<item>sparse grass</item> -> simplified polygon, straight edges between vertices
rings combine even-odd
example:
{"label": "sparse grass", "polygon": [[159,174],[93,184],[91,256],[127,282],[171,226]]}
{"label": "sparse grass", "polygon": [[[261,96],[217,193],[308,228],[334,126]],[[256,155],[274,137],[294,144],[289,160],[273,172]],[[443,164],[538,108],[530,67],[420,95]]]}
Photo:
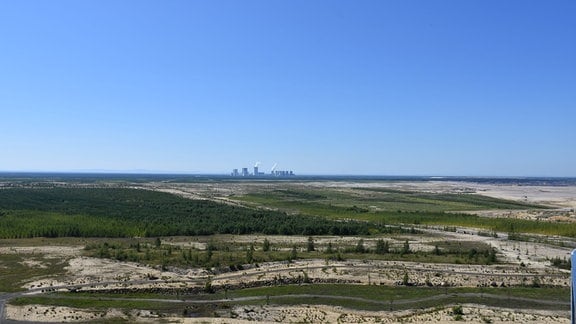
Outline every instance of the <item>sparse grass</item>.
{"label": "sparse grass", "polygon": [[[179,316],[186,310],[197,315],[208,316],[212,316],[214,305],[190,305],[183,302],[176,302],[167,299],[165,302],[157,299],[153,300],[126,298],[106,298],[96,294],[94,298],[60,294],[52,294],[50,295],[20,297],[10,300],[9,304],[17,306],[34,305],[55,306],[67,307],[84,310],[99,311],[106,311],[110,309],[118,309],[127,311],[138,310],[147,310],[157,314]],[[118,318],[117,323],[132,322],[135,320]],[[116,321],[107,318],[101,323],[113,323]]]}
{"label": "sparse grass", "polygon": [[298,203],[307,203],[303,212],[306,213],[314,211],[319,212],[325,211],[325,207],[333,207],[330,211],[334,214],[338,213],[338,207],[342,208],[341,212],[352,211],[349,207],[355,206],[359,208],[356,212],[365,210],[378,211],[429,212],[461,211],[495,209],[541,209],[546,207],[538,205],[500,199],[474,194],[440,194],[382,189],[357,188],[345,191],[334,189],[304,189],[292,188],[290,189],[253,192],[244,196],[234,198],[239,200],[279,208],[290,208],[294,206],[301,207]]}
{"label": "sparse grass", "polygon": [[[401,287],[353,285],[327,285],[311,285],[268,287],[248,289],[233,292],[228,295],[235,297],[256,296],[269,296],[270,303],[288,305],[311,304],[323,304],[363,310],[398,310],[418,308],[439,307],[457,303],[473,303],[490,306],[498,307],[569,310],[570,293],[569,289],[553,288],[496,288],[492,289],[468,288],[451,288]],[[539,303],[539,300],[559,302],[554,304],[544,303]],[[252,304],[261,304],[262,300],[246,302]],[[474,296],[468,296],[462,294],[478,294]],[[490,295],[502,296],[499,299]],[[306,294],[317,296],[305,297]]]}
{"label": "sparse grass", "polygon": [[220,242],[208,243],[213,245],[213,248],[202,249],[198,249],[191,247],[181,247],[177,245],[163,244],[159,246],[148,243],[112,243],[104,242],[102,243],[86,245],[85,254],[89,256],[114,259],[121,261],[125,261],[136,262],[154,266],[161,266],[165,268],[169,266],[188,267],[202,267],[206,268],[219,267],[229,267],[233,270],[237,269],[241,270],[243,264],[248,264],[265,262],[282,261],[291,259],[290,255],[290,251],[280,251],[276,250],[265,252],[260,249],[250,252],[249,251],[251,244],[246,244]]}
{"label": "sparse grass", "polygon": [[132,309],[163,310],[174,308],[174,303],[157,301],[152,301],[129,299],[104,299],[100,297],[96,298],[80,298],[72,296],[68,297],[60,296],[45,295],[41,296],[35,296],[19,297],[11,300],[10,304],[18,306],[34,304],[57,306],[63,306],[84,309],[90,308],[93,309],[107,309],[111,308]]}
{"label": "sparse grass", "polygon": [[[45,278],[62,276],[65,272],[66,261],[61,259],[46,258],[41,254],[11,254],[0,254],[0,292],[11,292],[23,290],[22,285],[33,280],[40,277]],[[28,265],[24,262],[39,262],[41,266]]]}
{"label": "sparse grass", "polygon": [[257,296],[279,296],[297,294],[327,295],[332,296],[355,297],[378,301],[385,301],[407,299],[422,298],[444,293],[444,290],[437,288],[415,287],[400,287],[361,285],[327,284],[317,284],[313,285],[287,285],[272,287],[262,287],[239,290],[230,292],[229,296],[234,298],[238,297]]}

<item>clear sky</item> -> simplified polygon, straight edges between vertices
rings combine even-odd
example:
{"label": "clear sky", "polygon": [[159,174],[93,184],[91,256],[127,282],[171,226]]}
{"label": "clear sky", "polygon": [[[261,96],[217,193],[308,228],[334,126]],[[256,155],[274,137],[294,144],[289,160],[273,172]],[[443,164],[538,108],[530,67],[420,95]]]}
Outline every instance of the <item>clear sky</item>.
{"label": "clear sky", "polygon": [[255,1],[133,0],[4,0],[0,2],[0,171],[138,171],[208,173],[229,173],[232,168],[251,167],[259,160],[264,172],[278,162],[278,169],[292,169],[298,174],[522,176],[576,176],[576,0],[537,1],[515,0],[376,0],[348,1],[326,0]]}

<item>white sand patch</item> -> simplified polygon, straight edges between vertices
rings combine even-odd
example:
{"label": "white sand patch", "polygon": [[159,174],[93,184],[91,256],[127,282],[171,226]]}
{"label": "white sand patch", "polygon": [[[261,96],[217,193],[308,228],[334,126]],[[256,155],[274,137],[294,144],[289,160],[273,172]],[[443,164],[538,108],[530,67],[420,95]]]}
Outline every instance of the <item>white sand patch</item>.
{"label": "white sand patch", "polygon": [[[65,268],[68,272],[66,280],[48,279],[38,280],[27,284],[24,288],[47,288],[70,285],[98,284],[115,281],[119,283],[113,286],[122,286],[122,282],[142,280],[147,280],[151,277],[166,280],[184,280],[188,278],[188,273],[197,274],[193,269],[183,274],[179,274],[174,272],[163,271],[150,267],[130,262],[121,262],[113,260],[87,257],[77,257],[69,260],[68,264]],[[150,285],[153,285],[154,281],[150,281]]]}
{"label": "white sand patch", "polygon": [[160,242],[163,244],[177,246],[181,247],[182,248],[190,248],[198,250],[206,250],[208,244],[204,242],[200,242],[191,240],[183,242],[181,241],[173,241],[169,239],[170,240],[164,240]]}
{"label": "white sand patch", "polygon": [[40,268],[44,269],[48,267],[42,262],[37,260],[25,260],[19,263],[22,264],[31,268]]}
{"label": "white sand patch", "polygon": [[79,246],[35,246],[31,247],[0,247],[0,253],[5,254],[22,254],[43,255],[48,258],[54,258],[71,257],[80,255],[83,247]]}

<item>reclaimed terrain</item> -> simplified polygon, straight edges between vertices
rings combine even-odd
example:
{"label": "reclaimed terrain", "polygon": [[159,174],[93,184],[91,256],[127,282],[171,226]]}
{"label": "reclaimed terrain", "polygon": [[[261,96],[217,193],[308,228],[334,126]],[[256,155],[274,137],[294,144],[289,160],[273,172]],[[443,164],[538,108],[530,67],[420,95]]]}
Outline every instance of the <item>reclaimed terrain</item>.
{"label": "reclaimed terrain", "polygon": [[66,180],[42,179],[1,179],[0,184],[0,314],[5,322],[102,322],[119,321],[244,323],[249,322],[454,322],[498,323],[502,322],[569,323],[569,254],[575,245],[576,185],[555,182],[511,183],[476,181],[399,181],[351,179],[268,181],[149,179],[138,181],[127,179]]}

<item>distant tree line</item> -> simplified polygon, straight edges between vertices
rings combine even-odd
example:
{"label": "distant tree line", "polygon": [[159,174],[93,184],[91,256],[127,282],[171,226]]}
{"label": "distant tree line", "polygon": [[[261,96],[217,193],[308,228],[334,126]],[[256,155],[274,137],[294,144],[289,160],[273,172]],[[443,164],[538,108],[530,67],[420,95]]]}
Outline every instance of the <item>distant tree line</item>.
{"label": "distant tree line", "polygon": [[147,237],[162,236],[261,233],[271,235],[279,234],[288,235],[366,235],[375,230],[377,226],[368,222],[327,220],[321,217],[290,215],[283,212],[233,206],[206,200],[192,200],[165,193],[139,189],[115,188],[16,188],[0,190],[0,238],[47,237]]}

